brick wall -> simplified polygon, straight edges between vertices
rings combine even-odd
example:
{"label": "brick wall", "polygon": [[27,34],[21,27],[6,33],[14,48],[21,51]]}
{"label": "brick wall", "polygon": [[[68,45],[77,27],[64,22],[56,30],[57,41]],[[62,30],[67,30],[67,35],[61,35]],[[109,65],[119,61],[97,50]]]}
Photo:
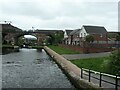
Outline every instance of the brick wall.
{"label": "brick wall", "polygon": [[70,48],[69,49],[77,51],[81,53],[93,53],[106,52],[114,50],[112,48],[104,47],[92,47],[94,46],[90,47],[83,47],[72,45],[68,45],[60,44],[59,46],[66,48]]}

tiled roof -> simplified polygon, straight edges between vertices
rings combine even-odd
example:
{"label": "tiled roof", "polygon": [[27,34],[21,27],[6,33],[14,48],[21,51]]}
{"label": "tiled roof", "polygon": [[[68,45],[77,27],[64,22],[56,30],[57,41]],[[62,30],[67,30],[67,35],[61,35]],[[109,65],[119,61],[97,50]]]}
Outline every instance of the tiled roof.
{"label": "tiled roof", "polygon": [[83,26],[85,29],[87,33],[96,34],[106,34],[107,32],[107,31],[104,27],[100,26]]}
{"label": "tiled roof", "polygon": [[45,34],[49,34],[57,32],[63,32],[63,30],[40,30],[38,29],[33,32]]}
{"label": "tiled roof", "polygon": [[73,30],[70,34],[71,35],[79,35],[79,33],[81,29],[77,29]]}
{"label": "tiled roof", "polygon": [[5,30],[12,30],[19,31],[23,31],[21,29],[10,24],[1,24],[4,31]]}
{"label": "tiled roof", "polygon": [[65,30],[67,35],[68,35],[74,30]]}

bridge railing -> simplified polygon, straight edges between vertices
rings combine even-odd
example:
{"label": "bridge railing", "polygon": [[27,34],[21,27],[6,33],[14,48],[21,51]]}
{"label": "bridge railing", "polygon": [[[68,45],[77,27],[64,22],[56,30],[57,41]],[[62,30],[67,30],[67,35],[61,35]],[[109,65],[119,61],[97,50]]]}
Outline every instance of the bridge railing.
{"label": "bridge railing", "polygon": [[[110,84],[113,85],[114,87],[112,87],[112,88],[115,88],[115,90],[118,90],[118,88],[120,88],[120,76],[117,75],[115,76],[115,75],[110,75],[111,74],[101,73],[101,72],[97,72],[98,71],[90,70],[90,69],[81,68],[81,72],[80,72],[81,74],[80,74],[81,76],[80,77],[84,79],[87,79],[89,82],[93,82],[94,81],[95,82],[96,79],[98,81],[97,84],[99,84],[99,87],[102,87],[102,83],[107,83],[107,84]],[[103,87],[103,88],[105,88]],[[111,88],[111,87],[110,88]]]}

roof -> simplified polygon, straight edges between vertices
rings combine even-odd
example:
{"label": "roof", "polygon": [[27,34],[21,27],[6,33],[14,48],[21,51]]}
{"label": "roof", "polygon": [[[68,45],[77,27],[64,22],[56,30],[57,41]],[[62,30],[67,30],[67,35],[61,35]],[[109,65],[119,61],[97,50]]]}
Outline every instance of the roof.
{"label": "roof", "polygon": [[68,35],[74,30],[65,30],[67,35]]}
{"label": "roof", "polygon": [[104,27],[100,26],[83,26],[85,29],[87,33],[96,34],[106,34],[107,32],[107,31]]}
{"label": "roof", "polygon": [[3,29],[3,31],[9,31],[7,32],[12,31],[21,31],[23,30],[10,24],[1,24]]}
{"label": "roof", "polygon": [[63,30],[40,30],[38,29],[33,32],[37,33],[48,34],[46,35],[54,33],[59,32],[63,33]]}
{"label": "roof", "polygon": [[73,30],[70,34],[71,35],[78,35],[81,29],[77,29]]}

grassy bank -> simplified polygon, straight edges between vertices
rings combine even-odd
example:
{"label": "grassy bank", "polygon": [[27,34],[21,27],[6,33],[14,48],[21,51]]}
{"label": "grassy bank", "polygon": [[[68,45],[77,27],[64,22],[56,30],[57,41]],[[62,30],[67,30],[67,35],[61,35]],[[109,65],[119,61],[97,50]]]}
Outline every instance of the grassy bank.
{"label": "grassy bank", "polygon": [[116,73],[112,72],[111,71],[109,67],[109,63],[110,61],[109,57],[101,57],[99,58],[91,58],[85,59],[75,60],[71,60],[71,62],[78,66],[78,67],[83,68],[94,70],[100,72],[108,73],[109,74],[113,74],[113,75]]}
{"label": "grassy bank", "polygon": [[43,49],[43,46],[30,46],[31,48],[38,49]]}
{"label": "grassy bank", "polygon": [[79,54],[79,52],[75,51],[65,48],[59,46],[49,45],[48,47],[55,51],[56,52],[60,54]]}
{"label": "grassy bank", "polygon": [[2,48],[14,48],[14,46],[12,45],[2,45]]}

